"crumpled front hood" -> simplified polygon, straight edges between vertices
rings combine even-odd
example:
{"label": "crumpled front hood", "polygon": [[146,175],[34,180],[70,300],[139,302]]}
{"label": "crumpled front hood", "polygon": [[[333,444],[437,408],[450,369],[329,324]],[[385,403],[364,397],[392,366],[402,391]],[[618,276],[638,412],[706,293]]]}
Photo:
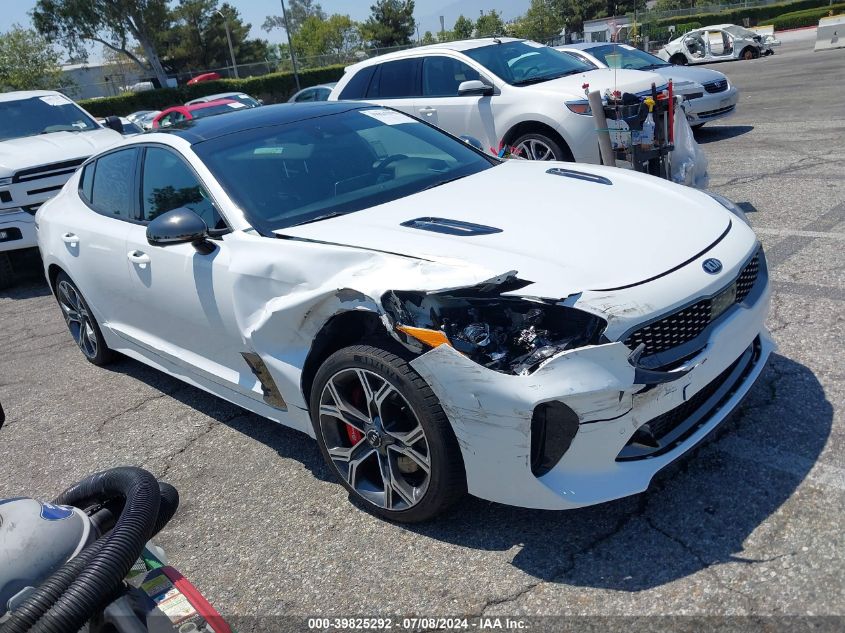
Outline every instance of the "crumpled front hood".
{"label": "crumpled front hood", "polygon": [[[612,289],[635,284],[659,276],[700,254],[720,238],[730,224],[730,214],[703,192],[621,169],[578,164],[512,160],[484,172],[410,196],[351,214],[277,231],[281,235],[389,252],[447,264],[479,266],[490,271],[490,277],[514,270],[520,279],[536,282],[544,297],[560,298],[579,291]],[[492,227],[498,231],[480,235],[454,235],[401,225],[412,220],[431,217]],[[609,178],[611,185],[546,173],[551,168],[568,169]]]}
{"label": "crumpled front hood", "polygon": [[86,157],[105,149],[123,140],[119,133],[110,129],[99,129],[83,132],[58,132],[8,140],[0,142],[0,176],[5,177],[11,176],[19,170],[62,161]]}
{"label": "crumpled front hood", "polygon": [[555,92],[562,93],[571,98],[586,98],[583,84],[589,84],[590,91],[598,90],[603,96],[606,90],[636,93],[649,90],[653,82],[659,87],[666,81],[657,73],[625,69],[600,68],[582,73],[544,82],[523,88],[547,92]]}

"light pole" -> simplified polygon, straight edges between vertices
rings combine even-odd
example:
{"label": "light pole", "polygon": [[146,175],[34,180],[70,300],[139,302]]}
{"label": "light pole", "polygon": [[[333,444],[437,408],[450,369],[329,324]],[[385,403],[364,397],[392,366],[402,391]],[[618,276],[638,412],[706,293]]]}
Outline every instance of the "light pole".
{"label": "light pole", "polygon": [[239,78],[238,70],[236,62],[230,31],[227,18],[219,9],[216,13],[221,16],[223,20],[227,38],[229,51],[233,68],[233,73],[235,78]]}
{"label": "light pole", "polygon": [[292,65],[297,91],[301,89],[300,85],[292,40],[292,35],[287,17],[284,0],[281,0],[281,4],[283,15],[283,20],[285,24],[285,28],[287,35]]}

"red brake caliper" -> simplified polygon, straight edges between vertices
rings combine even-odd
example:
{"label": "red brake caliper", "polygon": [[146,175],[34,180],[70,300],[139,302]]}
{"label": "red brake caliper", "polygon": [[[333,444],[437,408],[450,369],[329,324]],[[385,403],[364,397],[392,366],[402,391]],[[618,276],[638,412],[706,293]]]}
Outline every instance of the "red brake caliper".
{"label": "red brake caliper", "polygon": [[[363,434],[357,429],[351,425],[345,424],[347,436],[353,447],[363,438]],[[360,387],[354,389],[350,395],[354,405],[359,407],[364,398],[363,389]]]}

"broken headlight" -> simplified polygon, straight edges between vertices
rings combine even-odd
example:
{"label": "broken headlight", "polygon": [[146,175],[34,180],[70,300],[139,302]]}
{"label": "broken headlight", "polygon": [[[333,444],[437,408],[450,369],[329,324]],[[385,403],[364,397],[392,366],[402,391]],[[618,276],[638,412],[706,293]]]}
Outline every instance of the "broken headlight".
{"label": "broken headlight", "polygon": [[562,351],[599,343],[606,324],[603,319],[583,311],[549,302],[541,302],[498,296],[488,296],[470,291],[430,294],[418,292],[396,291],[386,293],[383,299],[384,308],[393,320],[396,333],[406,345],[419,351],[442,344],[448,344],[474,361],[490,369],[506,373],[522,375],[531,373],[544,361]]}

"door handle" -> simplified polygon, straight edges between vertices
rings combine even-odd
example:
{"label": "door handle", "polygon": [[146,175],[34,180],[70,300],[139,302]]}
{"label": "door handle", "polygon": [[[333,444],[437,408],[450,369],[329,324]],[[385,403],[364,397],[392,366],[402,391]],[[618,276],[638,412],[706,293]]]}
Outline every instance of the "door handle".
{"label": "door handle", "polygon": [[61,236],[62,241],[71,246],[75,246],[79,243],[79,239],[77,235],[68,232]]}
{"label": "door handle", "polygon": [[419,113],[426,116],[431,116],[437,112],[437,109],[432,107],[422,107],[424,108],[420,108]]}
{"label": "door handle", "polygon": [[128,259],[133,263],[138,265],[141,268],[145,268],[150,261],[150,257],[145,252],[137,251],[130,251],[127,255]]}

